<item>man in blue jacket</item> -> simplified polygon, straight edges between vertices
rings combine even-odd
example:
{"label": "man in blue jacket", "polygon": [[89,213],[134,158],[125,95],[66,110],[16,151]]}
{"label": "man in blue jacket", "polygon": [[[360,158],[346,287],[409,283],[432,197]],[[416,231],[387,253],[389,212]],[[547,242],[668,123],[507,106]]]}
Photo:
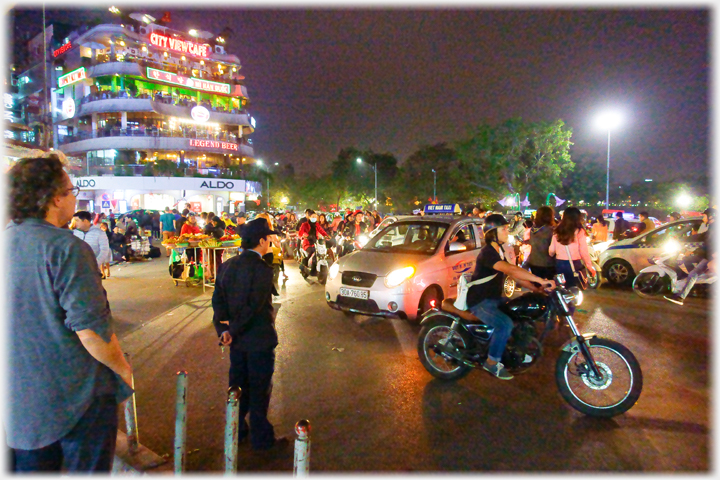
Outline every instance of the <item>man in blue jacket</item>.
{"label": "man in blue jacket", "polygon": [[[223,263],[216,280],[212,303],[214,311],[213,322],[222,345],[230,345],[229,385],[241,388],[239,439],[243,439],[250,435],[251,444],[254,450],[267,450],[288,445],[288,438],[275,438],[274,430],[267,417],[271,393],[275,359],[274,349],[279,342],[275,328],[275,312],[272,305],[272,295],[277,293],[273,285],[273,269],[261,258],[269,251],[270,243],[267,236],[279,233],[269,229],[265,219],[261,218],[247,223],[242,235],[242,253]],[[244,419],[250,413],[250,428]]]}

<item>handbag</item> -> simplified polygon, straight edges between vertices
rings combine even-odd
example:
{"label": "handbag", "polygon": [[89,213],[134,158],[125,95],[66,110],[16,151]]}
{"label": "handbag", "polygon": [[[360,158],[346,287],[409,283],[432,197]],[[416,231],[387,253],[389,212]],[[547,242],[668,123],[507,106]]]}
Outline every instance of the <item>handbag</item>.
{"label": "handbag", "polygon": [[581,290],[586,290],[588,287],[588,283],[587,274],[583,271],[575,271],[574,263],[570,254],[569,248],[566,244],[565,247],[573,274],[577,281],[578,285]]}

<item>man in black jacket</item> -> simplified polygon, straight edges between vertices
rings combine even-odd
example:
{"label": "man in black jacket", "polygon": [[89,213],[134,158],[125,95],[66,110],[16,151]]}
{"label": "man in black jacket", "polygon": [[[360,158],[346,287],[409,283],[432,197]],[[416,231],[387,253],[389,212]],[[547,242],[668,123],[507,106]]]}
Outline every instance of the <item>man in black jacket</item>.
{"label": "man in black jacket", "polygon": [[[265,219],[261,218],[247,223],[242,236],[243,253],[223,263],[217,276],[212,302],[214,312],[213,323],[223,346],[230,345],[229,385],[241,388],[239,438],[243,439],[249,435],[254,450],[267,450],[274,446],[280,447],[288,444],[287,438],[275,438],[274,430],[267,418],[275,359],[274,349],[279,342],[275,328],[275,314],[272,304],[272,295],[277,293],[273,285],[273,269],[261,258],[269,251],[270,243],[267,237],[278,233],[269,229]],[[250,413],[250,429],[244,419]]]}

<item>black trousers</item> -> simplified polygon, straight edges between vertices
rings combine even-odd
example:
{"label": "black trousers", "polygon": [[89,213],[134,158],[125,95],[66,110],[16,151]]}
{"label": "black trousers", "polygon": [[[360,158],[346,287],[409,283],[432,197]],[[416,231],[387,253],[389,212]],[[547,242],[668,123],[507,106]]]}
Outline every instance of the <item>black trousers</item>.
{"label": "black trousers", "polygon": [[111,470],[115,451],[118,422],[117,402],[114,395],[96,396],[93,401],[79,421],[69,433],[55,442],[43,448],[32,450],[13,449],[13,461],[12,469],[16,472],[60,472],[64,462],[66,469],[70,472],[107,472]]}
{"label": "black trousers", "polygon": [[530,269],[531,273],[541,278],[545,279],[552,280],[556,272],[556,267],[552,266],[550,267],[546,267],[534,266],[530,265]]}
{"label": "black trousers", "polygon": [[[251,444],[254,449],[266,449],[271,447],[274,443],[275,436],[274,429],[267,418],[272,388],[272,376],[274,372],[275,356],[275,351],[248,352],[231,349],[230,358],[229,386],[237,386],[241,389],[240,406],[240,414],[239,439],[247,436],[249,431]],[[249,425],[245,419],[248,413],[250,414]]]}

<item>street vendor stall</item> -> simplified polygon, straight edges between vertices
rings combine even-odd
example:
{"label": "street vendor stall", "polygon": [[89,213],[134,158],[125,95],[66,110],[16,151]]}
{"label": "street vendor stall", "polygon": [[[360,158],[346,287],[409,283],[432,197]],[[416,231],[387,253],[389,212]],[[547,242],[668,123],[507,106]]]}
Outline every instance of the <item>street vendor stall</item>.
{"label": "street vendor stall", "polygon": [[207,287],[214,287],[219,265],[230,258],[239,254],[240,250],[241,238],[237,235],[225,235],[219,239],[209,238],[201,241],[199,245],[202,249],[203,265],[202,263],[203,273],[202,279],[204,292]]}
{"label": "street vendor stall", "polygon": [[199,243],[211,237],[204,234],[184,234],[177,237],[171,237],[163,241],[162,244],[171,251],[169,266],[169,273],[176,287],[179,282],[184,282],[187,288],[191,285],[198,286],[203,283],[202,248]]}

